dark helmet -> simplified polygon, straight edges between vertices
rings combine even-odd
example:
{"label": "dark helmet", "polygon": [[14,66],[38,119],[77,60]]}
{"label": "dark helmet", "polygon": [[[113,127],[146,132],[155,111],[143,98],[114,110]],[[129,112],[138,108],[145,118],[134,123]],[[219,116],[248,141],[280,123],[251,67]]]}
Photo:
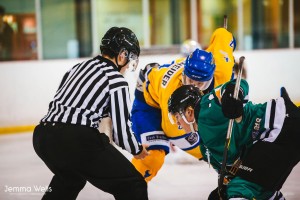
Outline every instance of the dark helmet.
{"label": "dark helmet", "polygon": [[123,27],[112,27],[106,32],[101,41],[100,47],[101,53],[104,49],[108,49],[113,52],[117,55],[122,49],[126,49],[129,53],[135,53],[138,57],[140,53],[140,49],[139,42],[136,36],[130,29]]}
{"label": "dark helmet", "polygon": [[195,108],[196,104],[200,101],[202,96],[200,90],[196,87],[192,85],[183,85],[175,90],[171,96],[168,101],[168,109],[169,113],[174,114],[178,112],[182,112],[187,108],[190,106],[193,108]]}
{"label": "dark helmet", "polygon": [[5,8],[4,7],[0,5],[0,14],[1,16],[5,14]]}

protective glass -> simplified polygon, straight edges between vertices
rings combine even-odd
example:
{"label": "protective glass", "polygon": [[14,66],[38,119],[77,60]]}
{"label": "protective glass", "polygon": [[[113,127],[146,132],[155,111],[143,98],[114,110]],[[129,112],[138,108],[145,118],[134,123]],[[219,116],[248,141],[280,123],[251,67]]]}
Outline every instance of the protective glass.
{"label": "protective glass", "polygon": [[124,48],[119,52],[119,55],[123,55],[122,54],[128,59],[128,69],[127,67],[126,71],[135,71],[138,65],[139,61],[138,55],[136,53],[132,52],[128,52],[128,50]]}
{"label": "protective glass", "polygon": [[174,125],[181,119],[183,119],[185,123],[189,124],[191,122],[188,122],[183,112],[180,111],[180,112],[173,113],[169,112],[168,115],[169,121],[172,122],[170,123]]}
{"label": "protective glass", "polygon": [[183,84],[186,85],[193,85],[197,87],[198,88],[203,91],[207,89],[210,85],[212,81],[213,78],[210,79],[210,80],[202,82],[193,80],[194,79],[191,79],[185,75],[183,73]]}
{"label": "protective glass", "polygon": [[132,52],[130,52],[127,58],[128,58],[129,62],[129,71],[135,71],[137,67],[139,62],[139,58],[138,58],[137,54],[136,54]]}

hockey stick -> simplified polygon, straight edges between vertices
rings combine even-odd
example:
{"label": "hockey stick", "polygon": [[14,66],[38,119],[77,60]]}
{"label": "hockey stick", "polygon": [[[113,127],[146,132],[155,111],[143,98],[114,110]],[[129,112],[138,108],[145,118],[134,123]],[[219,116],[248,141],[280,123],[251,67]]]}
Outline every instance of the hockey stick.
{"label": "hockey stick", "polygon": [[227,31],[227,24],[228,18],[227,20],[227,15],[224,15],[223,28],[225,28]]}
{"label": "hockey stick", "polygon": [[[225,176],[226,166],[227,159],[231,136],[232,133],[233,123],[235,119],[230,119],[229,121],[229,125],[227,131],[226,139],[224,148],[223,159],[219,177],[218,184],[218,191],[220,195],[221,193],[223,188],[223,184]],[[238,74],[234,91],[234,96],[232,96],[236,99],[238,99],[240,84],[242,76],[243,65],[245,58],[243,55],[239,60],[238,70]]]}

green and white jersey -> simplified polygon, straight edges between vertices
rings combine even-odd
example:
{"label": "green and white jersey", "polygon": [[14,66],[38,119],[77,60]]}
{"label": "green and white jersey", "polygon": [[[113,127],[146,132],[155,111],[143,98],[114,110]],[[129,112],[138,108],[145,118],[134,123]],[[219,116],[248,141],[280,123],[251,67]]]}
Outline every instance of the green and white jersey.
{"label": "green and white jersey", "polygon": [[[242,154],[246,153],[248,148],[257,140],[265,140],[270,142],[274,141],[280,132],[284,119],[282,112],[285,112],[284,100],[281,98],[271,101],[270,102],[261,104],[254,104],[251,102],[247,102],[244,106],[244,111],[241,123],[234,122],[232,132],[229,148],[227,161],[228,165],[232,165]],[[211,163],[213,167],[217,170],[221,169],[221,164],[223,159],[223,155],[229,121],[223,114],[221,105],[219,99],[226,85],[230,83],[229,82],[216,88],[210,93],[203,96],[200,103],[200,109],[198,117],[198,132],[200,136],[200,147],[204,160]],[[247,99],[249,88],[248,83],[244,80],[242,80],[241,85],[244,95]]]}

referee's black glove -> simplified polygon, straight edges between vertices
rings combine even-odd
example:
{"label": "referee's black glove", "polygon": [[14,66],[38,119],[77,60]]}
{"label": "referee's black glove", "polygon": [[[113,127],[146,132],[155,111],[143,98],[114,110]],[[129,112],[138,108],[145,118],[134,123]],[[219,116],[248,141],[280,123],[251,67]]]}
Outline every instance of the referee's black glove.
{"label": "referee's black glove", "polygon": [[239,99],[234,99],[233,95],[234,93],[235,84],[233,84],[229,83],[226,87],[221,99],[222,109],[224,116],[230,119],[235,119],[243,115],[243,102],[244,96],[242,91],[240,87],[238,98]]}

